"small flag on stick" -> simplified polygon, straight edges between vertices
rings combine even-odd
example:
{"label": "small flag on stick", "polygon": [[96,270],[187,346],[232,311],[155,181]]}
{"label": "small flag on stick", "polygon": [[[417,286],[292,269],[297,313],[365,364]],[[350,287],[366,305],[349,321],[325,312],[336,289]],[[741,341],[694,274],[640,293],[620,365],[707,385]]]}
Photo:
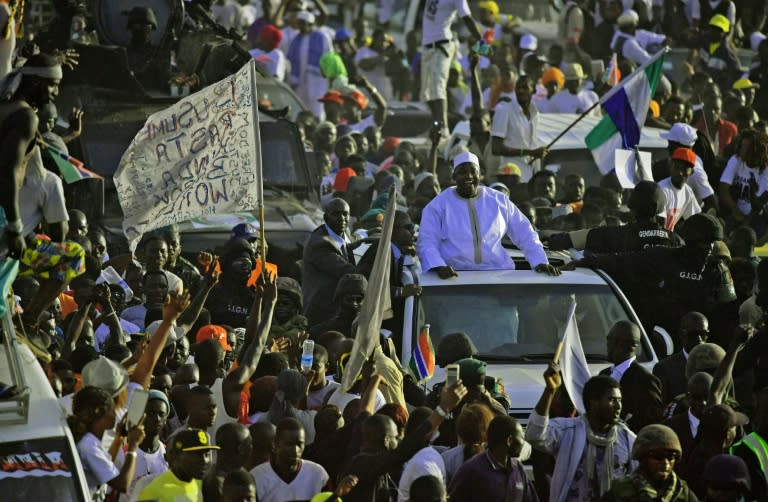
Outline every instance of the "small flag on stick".
{"label": "small flag on stick", "polygon": [[434,351],[429,332],[430,328],[430,324],[425,324],[418,336],[417,342],[413,351],[413,354],[408,366],[409,371],[414,377],[417,382],[422,382],[433,376],[435,367],[435,358]]}

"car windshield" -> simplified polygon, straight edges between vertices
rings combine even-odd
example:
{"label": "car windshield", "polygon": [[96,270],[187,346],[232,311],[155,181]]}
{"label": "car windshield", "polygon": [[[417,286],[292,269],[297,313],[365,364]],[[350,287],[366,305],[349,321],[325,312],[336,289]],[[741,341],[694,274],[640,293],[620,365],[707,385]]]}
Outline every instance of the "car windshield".
{"label": "car windshield", "polygon": [[[430,335],[435,348],[443,335],[461,331],[470,336],[479,352],[478,357],[489,361],[539,362],[551,359],[563,334],[570,304],[576,300],[576,317],[583,348],[588,360],[592,362],[606,361],[606,334],[616,321],[630,319],[630,315],[609,285],[520,284],[490,285],[479,285],[426,288],[420,302],[419,324],[430,323]],[[648,361],[648,352],[640,348],[638,361]]]}

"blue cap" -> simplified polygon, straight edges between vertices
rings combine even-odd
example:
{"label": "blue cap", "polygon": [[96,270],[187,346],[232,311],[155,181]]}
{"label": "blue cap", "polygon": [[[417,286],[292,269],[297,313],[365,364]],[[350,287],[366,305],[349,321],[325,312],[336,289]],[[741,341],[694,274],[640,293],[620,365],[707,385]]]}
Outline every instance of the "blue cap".
{"label": "blue cap", "polygon": [[350,33],[346,28],[342,27],[336,31],[334,38],[334,42],[340,42],[345,40],[349,40],[351,38],[351,34]]}
{"label": "blue cap", "polygon": [[253,225],[249,223],[241,223],[232,228],[230,235],[231,238],[240,238],[245,239],[258,238],[260,235],[258,228]]}

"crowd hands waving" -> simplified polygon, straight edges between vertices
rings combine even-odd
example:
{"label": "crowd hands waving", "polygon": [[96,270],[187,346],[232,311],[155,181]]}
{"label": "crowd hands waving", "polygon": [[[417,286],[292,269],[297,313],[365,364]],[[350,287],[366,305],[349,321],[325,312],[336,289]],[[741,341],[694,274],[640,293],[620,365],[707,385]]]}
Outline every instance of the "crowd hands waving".
{"label": "crowd hands waving", "polygon": [[[400,42],[391,37],[392,2],[380,2],[370,27],[362,4],[352,9],[352,29],[333,25],[324,2],[191,1],[184,27],[208,26],[200,8],[229,33],[245,34],[253,57],[268,73],[292,86],[307,109],[295,118],[305,143],[320,159],[324,223],[312,232],[295,267],[280,271],[262,255],[264,235],[247,223],[235,226],[226,242],[203,253],[183,253],[183,236],[174,225],[146,233],[135,253],[122,254],[64,192],[61,179],[34,151],[52,145],[62,152],[83,133],[83,110],[71,110],[66,129],[57,124],[55,103],[63,68],[74,69],[80,60],[71,43],[97,43],[84,12],[68,5],[34,43],[10,35],[22,21],[17,2],[0,3],[0,140],[1,260],[22,262],[8,307],[17,338],[37,356],[67,414],[92,499],[203,501],[463,500],[578,501],[598,500],[731,501],[768,500],[768,381],[765,367],[768,270],[755,251],[767,240],[768,166],[768,48],[765,3],[732,0],[511,2],[516,12],[501,14],[495,1],[428,0],[418,26]],[[649,371],[637,363],[641,328],[621,321],[606,334],[607,369],[583,384],[580,411],[570,402],[559,363],[550,362],[543,376],[545,388],[525,427],[508,414],[511,404],[491,366],[478,359],[466,334],[444,335],[436,349],[438,365],[458,364],[462,378],[426,389],[398,361],[403,327],[392,321],[350,388],[343,388],[389,197],[398,199],[392,234],[390,288],[395,320],[402,320],[406,300],[423,294],[418,278],[429,272],[448,282],[469,270],[512,270],[509,243],[519,248],[532,270],[553,277],[580,267],[605,270],[622,289],[648,334],[658,325],[672,335],[675,351]],[[555,146],[538,142],[537,129],[545,113],[605,116],[598,99],[666,46],[685,56],[673,71],[666,67],[650,103],[645,125],[663,129],[668,151],[651,165],[652,178],[626,190],[612,173],[587,184],[586,173],[559,174],[546,163]],[[130,71],[149,87],[158,77],[147,37],[159,24],[151,8],[137,7],[127,14]],[[423,148],[393,132],[382,138],[392,100],[425,102],[433,123]],[[526,27],[543,19],[557,24],[557,39],[540,41]],[[130,403],[143,392],[149,393],[141,419],[128,423]],[[565,266],[552,264],[546,249],[568,252]],[[459,121],[467,123],[467,134],[450,136]],[[533,465],[533,482],[522,463]]]}

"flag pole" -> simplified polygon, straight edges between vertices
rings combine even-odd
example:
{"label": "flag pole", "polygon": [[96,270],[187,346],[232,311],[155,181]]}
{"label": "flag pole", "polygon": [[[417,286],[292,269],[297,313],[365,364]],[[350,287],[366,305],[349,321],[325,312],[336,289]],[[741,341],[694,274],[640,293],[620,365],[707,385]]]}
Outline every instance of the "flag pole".
{"label": "flag pole", "polygon": [[266,253],[266,240],[265,217],[262,164],[260,131],[256,74],[256,63],[254,59],[250,59],[249,70],[251,86],[251,96],[253,119],[255,130],[255,155],[256,167],[258,175],[257,186],[257,200],[259,217],[260,237],[260,251],[262,263],[262,274],[265,274],[267,260]]}
{"label": "flag pole", "polygon": [[[623,86],[617,85],[610,90],[605,94],[595,103],[578,117],[564,130],[549,143],[545,148],[549,149],[569,131],[578,123],[597,107],[606,101],[616,93]],[[669,47],[664,47],[656,53],[645,63],[640,66],[622,81],[630,79],[639,73],[645,71],[645,69],[656,61],[660,57],[670,51]]]}

